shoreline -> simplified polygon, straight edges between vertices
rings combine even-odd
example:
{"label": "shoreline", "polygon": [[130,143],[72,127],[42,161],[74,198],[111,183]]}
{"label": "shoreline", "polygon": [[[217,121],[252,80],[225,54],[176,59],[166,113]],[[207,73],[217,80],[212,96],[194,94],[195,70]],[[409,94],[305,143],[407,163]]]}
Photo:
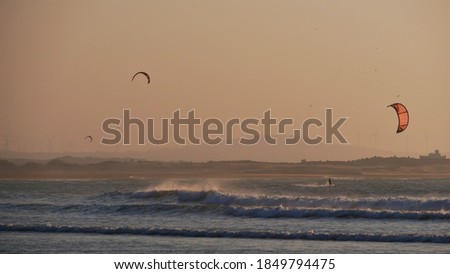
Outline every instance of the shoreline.
{"label": "shoreline", "polygon": [[248,178],[260,179],[269,178],[329,178],[411,178],[415,179],[426,178],[450,178],[450,160],[438,161],[422,161],[417,159],[403,158],[378,158],[364,159],[347,162],[311,162],[287,163],[242,161],[196,162],[160,162],[137,160],[110,160],[104,159],[97,162],[88,162],[82,158],[76,158],[68,160],[56,159],[43,163],[30,162],[18,163],[13,163],[6,160],[0,160],[0,179],[130,179],[134,178],[157,179],[196,179],[215,178],[219,179]]}
{"label": "shoreline", "polygon": [[442,174],[443,173],[427,174],[413,174],[409,173],[401,174],[361,174],[357,175],[353,174],[293,174],[271,173],[248,174],[236,173],[219,174],[215,173],[194,174],[190,173],[182,173],[138,174],[132,175],[124,173],[125,174],[33,174],[21,174],[1,175],[0,180],[124,180],[131,179],[141,180],[152,179],[274,179],[278,178],[283,179],[302,179],[309,178],[313,179],[324,178],[322,179],[331,178],[337,179],[348,178],[360,179],[381,178],[404,179],[450,179],[450,173]]}

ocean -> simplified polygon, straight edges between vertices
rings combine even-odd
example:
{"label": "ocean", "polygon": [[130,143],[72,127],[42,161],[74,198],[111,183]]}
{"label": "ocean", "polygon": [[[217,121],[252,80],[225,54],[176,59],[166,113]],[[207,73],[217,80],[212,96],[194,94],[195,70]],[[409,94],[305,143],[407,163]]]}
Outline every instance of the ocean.
{"label": "ocean", "polygon": [[426,179],[334,178],[335,187],[327,186],[327,178],[207,179],[159,179],[130,178],[117,180],[0,180],[0,253],[340,253],[450,253],[450,179]]}

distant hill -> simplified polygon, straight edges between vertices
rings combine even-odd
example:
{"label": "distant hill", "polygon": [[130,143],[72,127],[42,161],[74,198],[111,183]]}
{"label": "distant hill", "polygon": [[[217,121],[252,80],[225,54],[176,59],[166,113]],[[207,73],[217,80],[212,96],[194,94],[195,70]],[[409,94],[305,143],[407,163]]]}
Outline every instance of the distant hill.
{"label": "distant hill", "polygon": [[0,151],[0,158],[10,159],[16,163],[23,163],[23,159],[39,161],[53,159],[62,157],[66,162],[75,163],[95,163],[104,158],[114,159],[120,161],[127,158],[142,159],[156,161],[189,161],[198,162],[213,161],[248,160],[266,162],[299,162],[304,159],[311,161],[324,160],[340,161],[351,160],[375,156],[388,157],[396,155],[397,157],[408,156],[407,154],[398,152],[386,151],[349,145],[335,144],[321,144],[314,146],[299,144],[291,146],[282,144],[271,145],[261,142],[252,146],[246,146],[238,144],[228,145],[223,144],[211,146],[205,144],[196,146],[192,145],[166,146],[161,147],[155,146],[149,146],[148,150],[117,152],[94,151],[87,153],[36,153],[10,152]]}
{"label": "distant hill", "polygon": [[395,157],[374,157],[349,161],[305,161],[293,163],[281,162],[233,161],[186,162],[188,161],[169,162],[128,159],[99,159],[68,157],[63,157],[51,160],[45,163],[28,162],[23,164],[15,164],[5,160],[0,160],[0,178],[135,178],[190,178],[213,177],[273,177],[336,176],[352,176],[361,177],[368,176],[397,177],[450,177],[450,159],[434,161],[405,157],[401,158]]}
{"label": "distant hill", "polygon": [[0,160],[0,170],[3,171],[7,171],[17,168],[15,167],[17,166],[12,163],[6,160]]}

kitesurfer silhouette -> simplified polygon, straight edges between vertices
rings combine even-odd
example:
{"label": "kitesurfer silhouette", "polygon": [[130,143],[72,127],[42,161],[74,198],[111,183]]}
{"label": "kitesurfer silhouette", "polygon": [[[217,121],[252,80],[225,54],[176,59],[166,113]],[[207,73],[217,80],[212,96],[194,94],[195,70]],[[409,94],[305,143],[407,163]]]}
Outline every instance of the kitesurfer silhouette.
{"label": "kitesurfer silhouette", "polygon": [[336,186],[334,185],[336,184],[332,183],[331,178],[328,178],[328,186]]}

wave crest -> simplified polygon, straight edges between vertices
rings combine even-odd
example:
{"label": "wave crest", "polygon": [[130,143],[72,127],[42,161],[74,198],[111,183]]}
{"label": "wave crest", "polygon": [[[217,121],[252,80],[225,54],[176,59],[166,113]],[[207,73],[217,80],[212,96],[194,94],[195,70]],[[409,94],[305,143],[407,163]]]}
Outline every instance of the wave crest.
{"label": "wave crest", "polygon": [[450,199],[416,198],[406,197],[384,198],[359,198],[337,197],[332,198],[310,197],[278,196],[268,196],[244,195],[228,193],[213,190],[207,191],[171,190],[152,190],[150,191],[142,191],[134,193],[131,197],[140,199],[153,198],[172,198],[182,202],[193,202],[205,204],[257,207],[265,206],[272,207],[309,208],[317,208],[371,210],[419,211],[450,211]]}

